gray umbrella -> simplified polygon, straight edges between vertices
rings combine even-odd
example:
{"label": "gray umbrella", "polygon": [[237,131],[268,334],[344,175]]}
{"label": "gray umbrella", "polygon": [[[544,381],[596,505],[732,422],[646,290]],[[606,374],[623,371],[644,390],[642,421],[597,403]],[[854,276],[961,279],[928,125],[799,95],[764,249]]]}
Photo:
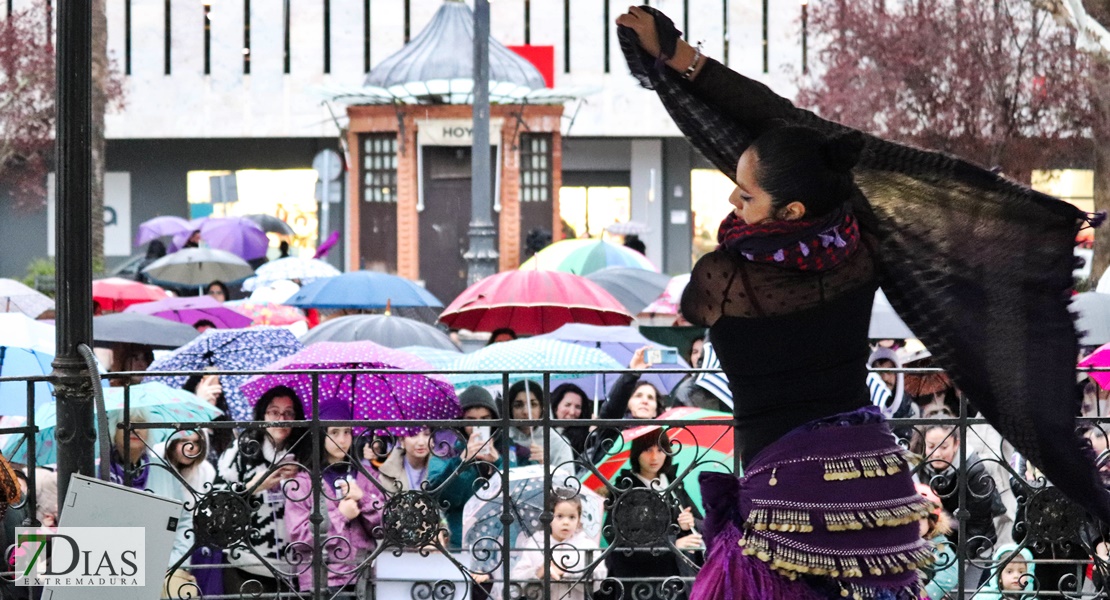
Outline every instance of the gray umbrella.
{"label": "gray umbrella", "polygon": [[909,328],[898,315],[880,288],[875,295],[868,337],[872,339],[913,339],[917,337]]}
{"label": "gray umbrella", "polygon": [[259,225],[264,231],[286,236],[291,236],[295,235],[294,229],[284,221],[272,215],[266,214],[252,214],[244,216]]}
{"label": "gray umbrella", "polygon": [[136,313],[117,313],[93,317],[93,335],[94,343],[101,346],[112,343],[130,343],[146,345],[156,348],[175,349],[198,337],[199,332],[189,325],[154,316]]}
{"label": "gray umbrella", "polygon": [[608,267],[591,273],[585,276],[599,285],[617,299],[631,314],[636,315],[662,294],[672,277],[668,275],[642,269],[625,267]]}
{"label": "gray umbrella", "polygon": [[414,345],[454,351],[460,350],[440,329],[414,320],[392,315],[350,315],[330,319],[314,328],[300,340],[306,346],[318,342],[335,342],[368,341],[391,348],[398,348]]}
{"label": "gray umbrella", "polygon": [[1110,342],[1110,294],[1095,292],[1087,292],[1076,295],[1072,300],[1070,309],[1078,314],[1076,328],[1082,336],[1080,344],[1084,346],[1100,346]]}
{"label": "gray umbrella", "polygon": [[209,248],[186,248],[160,258],[141,271],[157,282],[165,282],[173,285],[202,286],[216,280],[227,282],[241,280],[253,274],[253,269],[247,262],[230,252]]}

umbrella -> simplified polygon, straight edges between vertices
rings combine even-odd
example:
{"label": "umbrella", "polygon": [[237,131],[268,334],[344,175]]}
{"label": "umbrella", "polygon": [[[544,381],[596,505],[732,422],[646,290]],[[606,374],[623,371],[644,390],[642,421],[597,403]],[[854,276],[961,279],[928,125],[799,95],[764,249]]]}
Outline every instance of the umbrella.
{"label": "umbrella", "polygon": [[650,227],[641,222],[635,221],[625,221],[611,224],[604,229],[609,233],[615,235],[642,235],[651,231]]}
{"label": "umbrella", "polygon": [[132,343],[150,346],[154,348],[169,349],[180,347],[197,337],[198,332],[191,326],[148,315],[126,312],[93,317],[93,340],[98,345],[117,343]]}
{"label": "umbrella", "polygon": [[[1093,368],[1106,367],[1110,367],[1110,344],[1105,344],[1097,349],[1088,356],[1078,363],[1078,367],[1089,367]],[[1104,389],[1110,389],[1110,371],[1092,371],[1087,374]]]}
{"label": "umbrella", "polygon": [[21,313],[33,319],[55,308],[55,304],[52,299],[16,280],[3,278],[0,282],[0,311],[5,313],[14,312]]}
{"label": "umbrella", "polygon": [[227,251],[245,260],[254,260],[265,256],[269,246],[269,239],[263,229],[251,219],[243,217],[225,217],[223,218],[210,218],[203,222],[200,227],[202,241],[210,248]]}
{"label": "umbrella", "polygon": [[[277,327],[253,327],[248,329],[209,329],[192,341],[168,355],[155,360],[148,368],[149,372],[170,371],[198,371],[208,369],[248,371],[263,369],[272,363],[292,355],[304,347],[288,329]],[[239,389],[249,379],[249,375],[220,375],[223,391],[235,420],[250,420],[252,416],[251,404]],[[146,381],[160,381],[177,389],[185,385],[188,376],[163,376],[153,375],[147,377]]]}
{"label": "umbrella", "polygon": [[93,281],[92,286],[93,301],[99,303],[104,311],[119,312],[132,305],[166,299],[169,295],[165,290],[157,286],[117,277],[112,277]]}
{"label": "umbrella", "polygon": [[199,231],[201,227],[210,217],[199,217],[188,221],[186,230],[180,232],[174,235],[168,248],[168,252],[174,252],[180,250],[191,236],[194,231]]}
{"label": "umbrella", "polygon": [[292,281],[278,281],[266,286],[255,286],[254,290],[249,297],[249,301],[257,303],[266,303],[283,304],[287,301],[300,290],[300,286]]}
{"label": "umbrella", "polygon": [[1071,309],[1079,315],[1075,325],[1082,337],[1079,343],[1084,346],[1098,346],[1110,342],[1110,295],[1098,292],[1087,292],[1078,294],[1072,298]]}
{"label": "umbrella", "polygon": [[667,315],[678,315],[682,295],[690,280],[690,274],[686,273],[672,278],[661,295],[647,306],[643,308],[642,313]]}
{"label": "umbrella", "polygon": [[148,220],[140,224],[134,245],[137,247],[161,237],[178,235],[184,233],[191,233],[192,229],[189,222],[185,218],[174,216],[159,216]]}
{"label": "umbrella", "polygon": [[[503,542],[504,525],[501,519],[503,511],[503,499],[499,475],[495,475],[487,489],[473,495],[463,507],[462,526],[462,547],[471,551],[472,555],[485,557],[470,565],[479,572],[489,572],[500,563],[500,546]],[[533,537],[542,549],[543,539],[543,524],[541,520],[545,505],[544,470],[542,465],[521,466],[508,469],[509,513],[514,517],[509,526],[511,548],[520,548],[528,537]],[[594,491],[575,486],[582,503],[581,526],[587,537],[596,543],[600,543],[604,512],[604,499]],[[555,488],[561,487],[562,477],[557,472],[552,479]],[[491,553],[487,557],[483,550],[487,550]],[[586,565],[576,565],[579,570]]]}
{"label": "umbrella", "polygon": [[284,303],[302,308],[333,309],[382,309],[390,307],[440,307],[444,305],[424,288],[413,282],[398,276],[383,273],[367,271],[356,271],[316,281],[306,286]]}
{"label": "umbrella", "polygon": [[669,276],[651,271],[636,268],[624,267],[609,267],[589,274],[586,277],[600,286],[612,295],[632,314],[638,314],[649,304],[663,293],[671,279]]}
{"label": "umbrella", "polygon": [[338,276],[342,273],[331,265],[321,260],[295,257],[287,257],[267,262],[258,268],[254,277],[244,283],[243,290],[252,291],[258,288],[270,285],[276,282],[298,280],[302,286],[320,279]]}
{"label": "umbrella", "polygon": [[293,307],[267,302],[256,302],[248,301],[227,301],[224,305],[239,313],[251,319],[251,325],[291,325],[295,323],[308,321],[305,316],[300,310]]}
{"label": "umbrella", "polygon": [[[541,380],[543,371],[554,370],[577,370],[577,373],[553,373],[550,379],[555,380],[578,378],[595,371],[616,370],[626,368],[601,350],[551,339],[525,338],[494,344],[472,353],[462,355],[449,365],[449,371],[472,371],[477,370],[510,372],[510,382],[526,379]],[[501,372],[496,373],[451,375],[450,379],[458,389],[472,385],[489,386],[502,384]]]}
{"label": "umbrella", "polygon": [[295,235],[295,231],[284,221],[272,215],[266,214],[250,214],[243,217],[250,220],[259,226],[263,231],[277,234],[283,236],[291,236]]}
{"label": "umbrella", "polygon": [[[579,324],[565,324],[556,331],[534,338],[559,340],[590,348],[600,349],[622,365],[627,365],[637,349],[647,346],[661,347],[646,338],[633,326],[602,326]],[[573,381],[588,392],[594,390],[595,398],[603,396],[619,376],[615,374],[597,374]],[[664,374],[645,371],[639,379],[653,384],[661,393],[666,394],[676,386],[684,378],[683,374]],[[690,367],[683,358],[679,358],[678,364],[668,365],[664,364],[652,365],[653,368],[674,369]]]}
{"label": "umbrella", "polygon": [[657,268],[644,256],[634,250],[602,240],[588,239],[571,239],[557,242],[541,250],[519,267],[520,270],[551,270],[584,275],[612,266],[621,266],[659,272]]}
{"label": "umbrella", "polygon": [[434,370],[448,370],[451,364],[460,357],[462,353],[457,349],[447,349],[419,346],[405,346],[397,349],[411,354],[430,364]]}
{"label": "umbrella", "polygon": [[[734,437],[732,426],[693,423],[680,427],[670,427],[667,432],[674,452],[673,462],[679,475],[693,463],[693,469],[685,477],[685,490],[704,515],[700,486],[696,483],[701,472],[731,472],[734,452]],[[645,435],[659,435],[662,427],[649,424],[625,429],[605,457],[598,463],[597,470],[613,485],[619,484],[614,479],[621,469],[629,468],[629,460],[632,440]],[[659,420],[706,421],[723,421],[731,424],[733,416],[726,413],[691,407],[676,407],[668,410],[660,415]],[[605,483],[591,472],[583,476],[582,480],[585,487],[598,491],[606,488]]]}
{"label": "umbrella", "polygon": [[252,322],[251,318],[227,307],[212,297],[206,295],[194,297],[177,297],[130,306],[123,312],[151,315],[192,326],[201,321],[210,321],[216,328],[229,329],[248,327]]}
{"label": "umbrella", "polygon": [[[321,401],[329,399],[342,399],[351,401],[353,419],[385,421],[400,420],[441,420],[458,418],[461,413],[458,400],[450,383],[441,376],[423,374],[433,367],[412,355],[369,342],[319,342],[268,366],[273,370],[320,369],[402,369],[405,373],[362,375],[323,373],[317,375]],[[240,388],[252,403],[266,391],[278,385],[286,385],[296,391],[308,415],[312,407],[313,375],[292,373],[255,376]],[[414,427],[377,428],[376,433],[390,432],[396,435],[411,435],[419,430]]]}
{"label": "umbrella", "polygon": [[227,282],[240,280],[251,275],[253,271],[249,264],[234,254],[213,248],[186,248],[170,254],[155,261],[142,270],[152,279],[187,286],[202,286],[216,280]]}
{"label": "umbrella", "polygon": [[[880,288],[875,295],[868,337],[872,339],[910,339],[917,337],[898,315]],[[1109,337],[1106,341],[1110,341]]]}
{"label": "umbrella", "polygon": [[350,315],[330,319],[316,327],[300,340],[306,345],[326,341],[339,342],[362,341],[371,341],[389,348],[398,348],[408,345],[416,345],[458,351],[457,347],[443,331],[435,327],[406,318],[389,315]]}
{"label": "umbrella", "polygon": [[[48,375],[53,371],[52,363],[55,352],[55,327],[34,320],[20,313],[0,313],[0,377],[39,376]],[[27,412],[27,383],[19,381],[0,382],[0,415],[25,416]],[[52,400],[52,386],[46,382],[38,382],[34,384],[35,409]]]}
{"label": "umbrella", "polygon": [[[195,423],[211,421],[223,413],[216,407],[186,391],[172,388],[158,382],[143,383],[129,386],[129,400],[132,413],[141,407],[147,414],[149,423]],[[35,410],[35,423],[39,430],[35,434],[36,444],[35,465],[57,464],[57,449],[55,441],[55,430],[57,422],[55,402],[48,402]],[[105,407],[111,420],[113,416],[122,422],[125,387],[104,388]],[[8,439],[3,451],[4,457],[17,462],[27,462],[26,447],[22,437]],[[147,429],[147,443],[152,446],[166,441],[175,430],[171,428]],[[108,432],[114,437],[115,432]]]}
{"label": "umbrella", "polygon": [[620,303],[601,287],[584,277],[555,271],[518,270],[501,273],[485,278],[464,290],[441,314],[440,320],[449,327],[474,331],[490,331],[509,326],[519,334],[532,335],[550,332],[567,323],[583,323],[599,325],[628,325],[633,318]]}

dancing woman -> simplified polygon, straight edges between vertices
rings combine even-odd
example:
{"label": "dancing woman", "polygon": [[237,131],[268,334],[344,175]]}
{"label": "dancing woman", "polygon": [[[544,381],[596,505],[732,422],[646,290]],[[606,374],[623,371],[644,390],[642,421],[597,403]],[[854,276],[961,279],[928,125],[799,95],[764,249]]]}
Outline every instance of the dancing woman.
{"label": "dancing woman", "polygon": [[915,491],[909,469],[880,411],[870,406],[865,381],[868,324],[874,291],[880,284],[893,305],[985,417],[1063,491],[1104,521],[1110,514],[1110,501],[1073,430],[1079,399],[1073,392],[1077,338],[1068,308],[1074,238],[1080,227],[1098,219],[961,160],[884,141],[822,119],[729,69],[682,41],[670,18],[643,6],[618,17],[621,43],[634,77],[658,95],[685,136],[738,186],[730,199],[735,208],[720,226],[719,249],[698,261],[681,303],[688,320],[706,327],[732,387],[744,478],[715,474],[702,477],[708,559],[693,588],[691,599],[875,598],[909,600],[919,597],[918,567],[931,561],[929,547],[919,536],[918,520],[929,510]]}

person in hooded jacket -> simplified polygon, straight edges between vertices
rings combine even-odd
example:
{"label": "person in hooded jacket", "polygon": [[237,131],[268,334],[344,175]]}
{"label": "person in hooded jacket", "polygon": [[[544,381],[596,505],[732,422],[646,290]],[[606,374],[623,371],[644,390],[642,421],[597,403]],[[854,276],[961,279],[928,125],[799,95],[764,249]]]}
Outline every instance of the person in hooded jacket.
{"label": "person in hooded jacket", "polygon": [[1001,600],[1005,599],[1024,600],[1033,600],[1038,595],[1034,592],[1038,589],[1036,571],[1033,556],[1029,549],[1013,544],[1007,544],[998,548],[993,555],[992,567],[986,585],[973,596],[974,600]]}

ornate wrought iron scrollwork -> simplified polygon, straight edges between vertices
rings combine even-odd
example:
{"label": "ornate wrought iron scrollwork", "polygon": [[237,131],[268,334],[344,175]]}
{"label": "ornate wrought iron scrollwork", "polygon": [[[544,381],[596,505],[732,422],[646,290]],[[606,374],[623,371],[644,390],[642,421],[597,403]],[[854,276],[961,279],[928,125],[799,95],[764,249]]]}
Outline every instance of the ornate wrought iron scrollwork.
{"label": "ornate wrought iron scrollwork", "polygon": [[382,522],[385,543],[392,546],[409,547],[422,547],[430,545],[435,541],[439,528],[440,520],[438,507],[434,498],[426,492],[410,490],[394,495],[386,504],[383,511]]}
{"label": "ornate wrought iron scrollwork", "polygon": [[411,596],[413,600],[454,600],[458,597],[455,583],[450,581],[439,581],[435,582],[421,582],[415,583],[412,587]]}
{"label": "ornate wrought iron scrollwork", "polygon": [[635,546],[652,544],[664,539],[673,520],[671,507],[658,492],[643,488],[633,488],[621,494],[614,506],[611,515],[612,523],[619,543]]}
{"label": "ornate wrought iron scrollwork", "polygon": [[1025,511],[1025,523],[1029,533],[1028,542],[1035,544],[1060,544],[1078,542],[1080,538],[1080,530],[1087,519],[1086,511],[1064,496],[1058,488],[1050,486],[1030,496]]}
{"label": "ornate wrought iron scrollwork", "polygon": [[194,530],[201,545],[211,545],[223,548],[227,548],[243,542],[249,533],[251,518],[251,508],[244,497],[231,491],[217,490],[201,496],[194,514]]}

